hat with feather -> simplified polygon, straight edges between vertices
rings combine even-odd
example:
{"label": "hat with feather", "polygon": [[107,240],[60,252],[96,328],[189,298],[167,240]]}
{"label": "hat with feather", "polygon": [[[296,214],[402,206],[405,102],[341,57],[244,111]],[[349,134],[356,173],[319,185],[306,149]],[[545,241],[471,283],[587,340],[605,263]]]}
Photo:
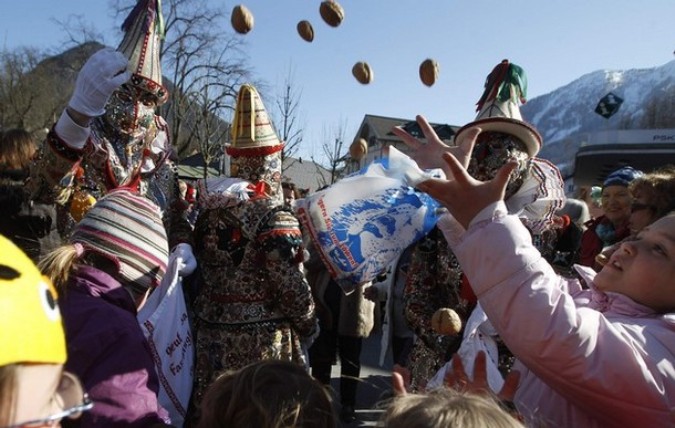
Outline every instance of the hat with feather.
{"label": "hat with feather", "polygon": [[135,86],[140,88],[157,96],[159,104],[163,104],[168,98],[168,92],[162,83],[162,76],[160,58],[161,42],[164,37],[164,25],[160,0],[139,0],[122,25],[125,35],[117,50],[125,55],[129,61],[128,69],[132,72],[131,83]]}
{"label": "hat with feather", "polygon": [[486,79],[485,89],[477,105],[478,114],[475,120],[467,124],[458,130],[455,136],[456,141],[460,134],[471,128],[480,127],[483,132],[501,132],[515,136],[524,143],[530,157],[534,157],[539,151],[542,145],[542,137],[533,126],[522,119],[518,103],[526,103],[527,79],[524,69],[505,59],[493,69]]}

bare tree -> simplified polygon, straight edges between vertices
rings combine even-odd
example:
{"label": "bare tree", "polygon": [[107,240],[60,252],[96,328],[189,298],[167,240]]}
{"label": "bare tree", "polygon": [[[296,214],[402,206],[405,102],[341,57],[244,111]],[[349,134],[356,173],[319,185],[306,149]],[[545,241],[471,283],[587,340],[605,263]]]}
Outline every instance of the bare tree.
{"label": "bare tree", "polygon": [[[223,155],[224,143],[229,142],[229,135],[230,125],[216,116],[214,116],[212,112],[222,108],[216,105],[221,100],[209,98],[208,86],[205,88],[202,94],[196,93],[192,94],[193,98],[189,99],[188,105],[191,106],[192,114],[194,121],[192,125],[194,138],[198,145],[199,152],[202,156],[204,162],[203,169],[203,177],[207,178],[210,165]],[[201,108],[201,112],[196,111]]]}
{"label": "bare tree", "polygon": [[66,101],[62,90],[55,85],[48,68],[38,66],[45,57],[43,53],[34,48],[18,48],[11,51],[5,50],[0,52],[0,128],[16,127],[25,129],[31,132],[49,127],[53,122],[56,115],[63,107]]}
{"label": "bare tree", "polygon": [[277,97],[276,104],[278,116],[276,122],[279,126],[275,126],[280,133],[280,137],[285,144],[282,154],[282,162],[286,168],[290,166],[296,161],[290,159],[296,155],[303,140],[303,129],[297,123],[298,118],[300,101],[302,96],[302,90],[298,91],[295,86],[293,70],[290,66],[288,72],[285,78],[283,88]]}
{"label": "bare tree", "polygon": [[65,36],[65,40],[59,44],[59,48],[68,47],[74,47],[91,42],[95,42],[103,44],[104,37],[91,22],[87,21],[84,16],[79,14],[77,15],[70,15],[64,20],[52,19],[52,21],[58,25]]}
{"label": "bare tree", "polygon": [[[331,185],[340,179],[344,174],[346,164],[348,161],[345,144],[345,131],[346,125],[343,121],[327,130],[324,126],[322,148],[324,156],[328,163],[326,167],[329,173],[329,183],[325,180],[322,174],[318,174],[323,182],[322,185]],[[313,156],[312,161],[316,163]]]}

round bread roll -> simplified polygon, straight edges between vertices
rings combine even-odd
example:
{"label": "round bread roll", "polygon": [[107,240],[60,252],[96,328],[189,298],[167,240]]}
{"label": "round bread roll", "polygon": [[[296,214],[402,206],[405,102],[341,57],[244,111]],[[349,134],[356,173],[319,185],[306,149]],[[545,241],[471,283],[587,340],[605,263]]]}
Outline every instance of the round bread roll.
{"label": "round bread roll", "polygon": [[237,32],[241,34],[245,34],[252,30],[254,23],[254,19],[253,15],[247,7],[243,5],[238,5],[233,8],[231,16],[231,23],[233,27]]}
{"label": "round bread roll", "polygon": [[421,81],[427,86],[432,86],[437,80],[440,69],[438,64],[435,60],[431,59],[427,59],[422,62],[419,69],[419,73]]}
{"label": "round bread roll", "polygon": [[352,69],[352,73],[356,79],[356,80],[365,85],[371,83],[373,79],[373,72],[368,63],[364,62],[357,62]]}
{"label": "round bread roll", "polygon": [[462,326],[462,322],[457,312],[449,308],[441,308],[436,311],[432,317],[431,324],[433,330],[439,334],[444,335],[457,335],[461,330]]}
{"label": "round bread roll", "polygon": [[312,26],[310,22],[306,20],[301,20],[297,25],[297,30],[302,39],[306,41],[311,43],[314,38],[314,31]]}
{"label": "round bread roll", "polygon": [[320,5],[319,11],[322,18],[326,23],[332,27],[338,27],[344,19],[344,11],[340,4],[335,1],[331,0],[324,0]]}
{"label": "round bread roll", "polygon": [[359,161],[367,154],[368,150],[368,146],[366,140],[361,137],[353,142],[350,146],[349,151],[350,155],[354,160]]}

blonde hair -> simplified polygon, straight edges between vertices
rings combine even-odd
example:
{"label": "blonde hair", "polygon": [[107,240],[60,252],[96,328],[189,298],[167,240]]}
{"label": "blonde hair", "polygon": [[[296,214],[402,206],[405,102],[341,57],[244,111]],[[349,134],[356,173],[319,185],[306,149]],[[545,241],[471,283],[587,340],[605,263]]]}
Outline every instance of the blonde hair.
{"label": "blonde hair", "polygon": [[59,290],[64,290],[68,282],[69,277],[78,260],[79,256],[78,251],[76,246],[72,244],[67,244],[53,250],[44,257],[37,265],[40,271],[51,280],[54,286]]}
{"label": "blonde hair", "polygon": [[497,428],[523,428],[522,424],[500,407],[498,403],[492,398],[467,392],[461,392],[448,388],[440,388],[425,394],[408,394],[394,398],[386,409],[378,425],[390,428],[482,428],[486,427]]}
{"label": "blonde hair", "polygon": [[6,426],[12,423],[16,409],[18,381],[18,364],[9,364],[0,367],[0,397],[3,397],[0,400],[0,426]]}
{"label": "blonde hair", "polygon": [[91,248],[78,247],[79,243],[62,245],[46,255],[37,265],[42,274],[48,277],[56,288],[61,292],[65,291],[71,273],[75,271],[78,267],[84,265],[91,266],[108,274],[118,281],[131,292],[135,299],[142,296],[142,293],[137,293],[119,276],[119,272],[117,264],[107,256]]}
{"label": "blonde hair", "polygon": [[10,129],[3,133],[0,140],[0,168],[7,170],[23,170],[28,168],[33,157],[37,149],[36,145],[30,133],[22,129]]}
{"label": "blonde hair", "polygon": [[209,387],[202,401],[198,428],[220,428],[246,426],[254,426],[260,428],[311,428],[315,427],[336,428],[336,419],[331,398],[325,387],[309,375],[304,368],[293,362],[278,360],[264,360],[248,365],[240,370],[222,375]]}

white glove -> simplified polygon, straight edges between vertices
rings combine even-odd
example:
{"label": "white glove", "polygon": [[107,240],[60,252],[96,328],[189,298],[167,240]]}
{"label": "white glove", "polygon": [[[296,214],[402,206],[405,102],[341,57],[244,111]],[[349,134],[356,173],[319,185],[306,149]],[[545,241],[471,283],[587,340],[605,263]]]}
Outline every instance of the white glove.
{"label": "white glove", "polygon": [[197,266],[197,262],[194,256],[192,248],[189,244],[185,243],[179,243],[174,249],[172,253],[176,258],[178,269],[178,274],[184,277],[189,275],[194,272]]}
{"label": "white glove", "polygon": [[128,61],[123,54],[111,48],[103,48],[89,58],[80,71],[77,78],[74,92],[68,104],[72,109],[84,115],[93,117],[102,115],[105,111],[105,106],[112,93],[121,85],[129,80],[131,76],[131,72],[127,70]]}

